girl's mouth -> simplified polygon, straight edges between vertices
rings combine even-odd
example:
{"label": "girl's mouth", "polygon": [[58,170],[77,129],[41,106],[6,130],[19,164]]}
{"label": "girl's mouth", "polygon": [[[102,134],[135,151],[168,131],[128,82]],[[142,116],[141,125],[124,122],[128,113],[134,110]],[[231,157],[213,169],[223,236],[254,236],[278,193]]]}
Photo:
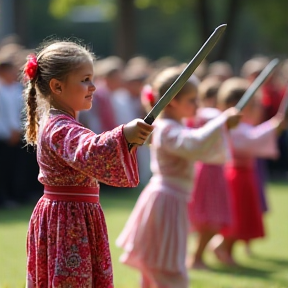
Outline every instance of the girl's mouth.
{"label": "girl's mouth", "polygon": [[85,96],[86,99],[91,100],[93,99],[93,95],[89,95]]}

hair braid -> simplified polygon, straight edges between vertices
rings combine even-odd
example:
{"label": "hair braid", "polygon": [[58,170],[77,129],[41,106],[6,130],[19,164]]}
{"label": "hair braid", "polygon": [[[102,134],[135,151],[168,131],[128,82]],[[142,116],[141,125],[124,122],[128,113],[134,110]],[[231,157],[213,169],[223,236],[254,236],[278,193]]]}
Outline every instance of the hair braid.
{"label": "hair braid", "polygon": [[38,120],[37,117],[37,101],[36,94],[35,81],[30,81],[30,82],[29,86],[27,90],[26,101],[27,120],[25,138],[27,144],[36,145],[37,141]]}
{"label": "hair braid", "polygon": [[68,75],[82,64],[84,60],[90,59],[89,60],[94,61],[94,57],[93,53],[79,43],[79,44],[69,41],[54,41],[45,43],[41,50],[35,55],[32,54],[28,55],[26,64],[23,69],[23,73],[22,78],[26,88],[24,96],[26,105],[25,110],[26,119],[25,130],[25,140],[28,145],[37,146],[38,131],[41,130],[41,126],[46,117],[51,106],[51,92],[50,83],[51,79],[56,79],[60,81],[65,81]]}

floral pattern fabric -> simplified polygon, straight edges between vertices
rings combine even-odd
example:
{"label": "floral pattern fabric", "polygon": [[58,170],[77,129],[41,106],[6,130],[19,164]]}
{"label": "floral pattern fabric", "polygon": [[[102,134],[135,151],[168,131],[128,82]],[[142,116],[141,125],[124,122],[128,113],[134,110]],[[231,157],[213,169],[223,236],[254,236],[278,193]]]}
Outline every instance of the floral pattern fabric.
{"label": "floral pattern fabric", "polygon": [[[113,288],[113,277],[107,230],[104,216],[100,203],[95,203],[60,201],[52,200],[42,197],[38,202],[32,214],[29,224],[27,239],[27,288]],[[37,148],[37,158],[40,170],[38,179],[42,184],[52,186],[79,186],[79,193],[81,193],[81,187],[99,187],[98,180],[111,185],[125,187],[132,187],[137,185],[139,180],[135,153],[130,153],[122,131],[124,127],[120,126],[111,131],[96,135],[84,127],[71,117],[56,111],[50,114],[42,130]]]}

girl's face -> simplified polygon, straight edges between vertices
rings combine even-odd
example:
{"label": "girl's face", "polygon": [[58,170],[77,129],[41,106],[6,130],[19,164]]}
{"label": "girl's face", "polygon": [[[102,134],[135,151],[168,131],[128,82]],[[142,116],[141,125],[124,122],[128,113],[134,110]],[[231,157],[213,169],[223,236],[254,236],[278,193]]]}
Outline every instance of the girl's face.
{"label": "girl's face", "polygon": [[71,72],[63,82],[59,82],[59,93],[56,88],[53,96],[57,104],[61,106],[61,108],[68,111],[72,109],[75,112],[90,109],[92,106],[93,93],[96,89],[92,81],[93,79],[93,62],[87,59],[86,61],[81,64],[77,70]]}
{"label": "girl's face", "polygon": [[183,118],[186,118],[195,116],[198,105],[197,104],[198,100],[197,99],[197,92],[196,90],[192,90],[188,92],[182,95],[181,95],[179,99],[175,99],[171,100],[174,102],[171,102],[173,107],[170,107],[174,110],[176,118],[180,120]]}

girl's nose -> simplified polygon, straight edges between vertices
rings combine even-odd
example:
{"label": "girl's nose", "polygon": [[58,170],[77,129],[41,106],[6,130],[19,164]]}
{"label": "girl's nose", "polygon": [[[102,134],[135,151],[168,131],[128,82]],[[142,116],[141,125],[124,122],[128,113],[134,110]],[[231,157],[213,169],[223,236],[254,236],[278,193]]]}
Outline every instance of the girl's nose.
{"label": "girl's nose", "polygon": [[89,89],[90,90],[94,92],[96,89],[95,85],[91,82],[91,86],[90,84]]}

